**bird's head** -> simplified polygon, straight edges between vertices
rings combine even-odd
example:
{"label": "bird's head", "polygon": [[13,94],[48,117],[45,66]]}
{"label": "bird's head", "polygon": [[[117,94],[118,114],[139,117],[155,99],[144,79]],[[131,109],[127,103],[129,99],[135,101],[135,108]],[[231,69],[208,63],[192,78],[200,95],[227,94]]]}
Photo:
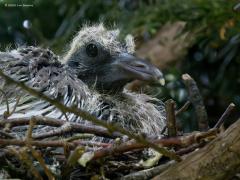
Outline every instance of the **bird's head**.
{"label": "bird's head", "polygon": [[137,58],[134,54],[134,42],[132,36],[128,35],[125,39],[124,43],[119,40],[119,30],[106,30],[102,24],[99,25],[83,27],[78,33],[71,43],[70,49],[64,58],[64,63],[76,70],[78,77],[84,82],[90,86],[95,86],[97,90],[103,92],[108,93],[112,92],[114,93],[123,89],[124,86],[129,82],[133,80],[140,80],[152,82],[159,82],[164,83],[163,75],[160,70],[147,61]]}

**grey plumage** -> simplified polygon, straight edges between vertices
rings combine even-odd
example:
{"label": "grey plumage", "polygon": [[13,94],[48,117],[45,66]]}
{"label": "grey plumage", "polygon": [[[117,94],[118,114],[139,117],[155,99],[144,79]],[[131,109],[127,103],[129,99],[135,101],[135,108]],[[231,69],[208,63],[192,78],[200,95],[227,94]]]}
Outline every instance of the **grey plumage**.
{"label": "grey plumage", "polygon": [[[67,106],[75,106],[92,114],[100,119],[115,123],[134,132],[139,132],[151,135],[159,135],[165,124],[165,111],[163,103],[159,100],[144,94],[133,93],[123,89],[123,86],[128,82],[136,78],[136,72],[142,80],[153,80],[161,76],[161,72],[146,62],[141,60],[128,62],[122,60],[123,57],[131,59],[134,51],[134,43],[131,36],[127,36],[124,43],[120,42],[118,38],[118,30],[108,31],[101,24],[89,27],[84,27],[73,40],[69,50],[64,57],[58,57],[50,50],[37,47],[21,47],[15,50],[0,53],[0,69],[13,78],[20,81],[52,98],[57,99]],[[40,115],[62,119],[66,121],[64,114],[50,104],[34,97],[24,92],[18,87],[6,84],[0,77],[0,88],[6,92],[6,95],[0,94],[0,114],[3,114],[6,109],[3,98],[8,97],[10,108],[14,107],[17,98],[21,97],[15,112],[11,117],[28,117]],[[72,114],[67,114],[67,118],[71,121],[89,125],[93,124]],[[128,68],[120,71],[119,68],[124,62]],[[85,52],[86,47],[90,47],[90,54]],[[98,55],[93,57],[96,53],[98,51]],[[135,61],[137,64],[130,64]],[[153,71],[148,70],[149,66]],[[43,127],[40,131],[44,131]],[[134,72],[131,68],[134,67]],[[127,71],[130,67],[131,70]]]}

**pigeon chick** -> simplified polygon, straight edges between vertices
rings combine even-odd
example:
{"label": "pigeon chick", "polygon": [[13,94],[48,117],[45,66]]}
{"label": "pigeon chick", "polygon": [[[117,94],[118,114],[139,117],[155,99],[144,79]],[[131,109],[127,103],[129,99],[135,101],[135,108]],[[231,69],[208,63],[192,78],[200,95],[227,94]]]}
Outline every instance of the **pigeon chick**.
{"label": "pigeon chick", "polygon": [[[165,125],[165,109],[163,103],[159,100],[144,94],[139,94],[126,91],[123,87],[129,82],[136,79],[151,82],[159,81],[163,83],[163,75],[157,68],[148,62],[134,56],[134,42],[132,36],[128,35],[123,43],[119,39],[119,30],[108,30],[101,24],[91,26],[86,26],[81,29],[70,44],[70,48],[63,57],[59,57],[49,50],[38,47],[19,47],[18,49],[5,52],[0,52],[0,69],[9,76],[18,81],[23,82],[28,86],[37,90],[52,98],[57,100],[63,103],[67,106],[75,106],[105,121],[116,123],[132,132],[141,133],[148,135],[160,136],[160,133]],[[14,107],[16,101],[19,97],[18,105],[11,118],[18,117],[44,116],[56,118],[65,121],[77,122],[87,125],[94,126],[93,124],[71,113],[64,114],[54,106],[44,101],[30,95],[14,85],[10,85],[0,78],[0,88],[5,91],[5,95],[0,95],[0,114],[3,114],[6,109],[4,97],[8,97],[9,105],[10,109]]]}

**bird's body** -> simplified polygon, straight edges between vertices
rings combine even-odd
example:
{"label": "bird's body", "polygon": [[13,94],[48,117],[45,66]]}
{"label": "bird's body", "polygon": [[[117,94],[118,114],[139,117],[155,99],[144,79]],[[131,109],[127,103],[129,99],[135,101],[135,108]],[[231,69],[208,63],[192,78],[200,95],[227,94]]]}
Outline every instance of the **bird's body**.
{"label": "bird's body", "polygon": [[[78,36],[74,38],[70,49],[64,58],[59,57],[49,50],[36,47],[27,47],[0,53],[0,68],[4,73],[18,81],[23,82],[28,86],[37,90],[50,97],[59,101],[69,107],[74,106],[86,111],[100,119],[110,122],[117,123],[121,126],[133,132],[151,135],[159,135],[165,124],[165,114],[164,107],[161,101],[144,94],[139,94],[123,90],[123,87],[126,83],[135,78],[136,72],[139,76],[139,68],[145,68],[143,75],[141,74],[141,78],[151,78],[160,72],[155,69],[154,75],[145,72],[146,67],[153,67],[141,61],[135,61],[139,64],[134,65],[132,70],[131,60],[130,65],[120,72],[118,68],[124,64],[122,60],[122,53],[125,56],[133,51],[132,40],[126,40],[125,47],[117,41],[118,31],[108,31],[101,25],[98,26],[88,27],[79,32]],[[5,93],[0,94],[0,115],[6,111],[5,99],[8,98],[9,106],[12,110],[19,98],[19,102],[11,118],[38,116],[43,116],[52,117],[66,121],[67,120],[93,126],[91,123],[70,113],[64,114],[54,106],[44,101],[30,95],[14,85],[9,85],[0,77],[0,87]],[[115,60],[110,62],[109,58],[121,59],[121,63]],[[81,48],[86,48],[86,54]],[[112,75],[107,73],[104,71],[109,71]],[[98,37],[102,34],[104,38]],[[113,75],[117,71],[117,75]],[[95,47],[94,43],[98,44]]]}

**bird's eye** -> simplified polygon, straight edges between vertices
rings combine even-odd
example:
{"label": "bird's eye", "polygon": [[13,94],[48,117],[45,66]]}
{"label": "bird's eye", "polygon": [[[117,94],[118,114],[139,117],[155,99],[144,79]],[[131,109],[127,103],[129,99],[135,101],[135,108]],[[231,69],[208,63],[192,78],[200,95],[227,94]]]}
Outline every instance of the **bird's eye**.
{"label": "bird's eye", "polygon": [[94,44],[89,44],[88,46],[87,44],[86,51],[87,55],[90,57],[96,57],[98,54],[98,49],[96,45]]}

